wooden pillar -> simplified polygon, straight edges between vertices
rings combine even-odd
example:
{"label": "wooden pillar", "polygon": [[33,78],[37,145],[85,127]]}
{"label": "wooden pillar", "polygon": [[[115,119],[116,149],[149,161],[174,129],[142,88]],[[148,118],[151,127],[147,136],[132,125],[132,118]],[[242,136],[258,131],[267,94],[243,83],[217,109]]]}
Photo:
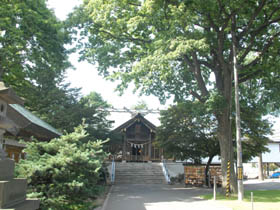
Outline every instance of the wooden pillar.
{"label": "wooden pillar", "polygon": [[149,157],[148,158],[150,162],[152,158],[152,130],[150,130],[149,140],[148,155]]}
{"label": "wooden pillar", "polygon": [[126,159],[126,147],[127,143],[126,136],[126,129],[124,129],[123,132],[123,142],[122,157],[122,161],[124,161],[125,163]]}

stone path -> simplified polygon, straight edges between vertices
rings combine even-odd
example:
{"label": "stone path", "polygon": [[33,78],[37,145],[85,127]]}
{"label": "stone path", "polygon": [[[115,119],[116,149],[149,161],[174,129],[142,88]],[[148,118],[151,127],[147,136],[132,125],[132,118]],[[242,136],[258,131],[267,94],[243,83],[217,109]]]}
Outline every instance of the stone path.
{"label": "stone path", "polygon": [[141,184],[129,184],[125,185],[114,185],[102,210],[189,210],[229,210],[229,208],[222,207],[217,205],[214,201],[206,201],[199,198],[198,196],[204,193],[211,193],[212,191],[208,189],[192,188],[186,188],[182,186],[171,185],[161,184],[151,184],[147,185]]}

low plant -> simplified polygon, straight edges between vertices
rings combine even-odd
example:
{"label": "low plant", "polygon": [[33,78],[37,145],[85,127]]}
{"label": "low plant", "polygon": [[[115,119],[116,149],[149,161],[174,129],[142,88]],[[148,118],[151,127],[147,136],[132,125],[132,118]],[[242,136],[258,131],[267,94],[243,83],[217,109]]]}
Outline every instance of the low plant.
{"label": "low plant", "polygon": [[103,150],[103,145],[104,141],[98,140],[92,141],[88,140],[87,135],[84,129],[84,126],[78,126],[73,133],[64,135],[59,138],[51,140],[50,142],[37,142],[39,141],[28,142],[25,151],[27,155],[26,159],[21,161],[16,167],[16,171],[17,177],[27,177],[28,183],[28,197],[33,198],[38,198],[41,200],[40,205],[40,210],[71,210],[86,210],[91,208],[92,200],[96,198],[104,186],[102,186],[102,167],[106,154]]}

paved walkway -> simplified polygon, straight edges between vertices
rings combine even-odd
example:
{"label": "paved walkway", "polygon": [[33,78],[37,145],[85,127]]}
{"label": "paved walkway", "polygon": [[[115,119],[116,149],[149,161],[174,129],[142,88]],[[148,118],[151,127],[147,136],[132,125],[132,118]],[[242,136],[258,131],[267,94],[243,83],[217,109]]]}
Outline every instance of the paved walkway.
{"label": "paved walkway", "polygon": [[245,190],[279,190],[280,188],[280,179],[265,179],[264,181],[260,181],[256,179],[252,180],[248,180],[244,181],[244,186]]}
{"label": "paved walkway", "polygon": [[206,201],[199,198],[198,196],[204,193],[211,193],[212,191],[208,189],[194,188],[186,188],[182,186],[168,185],[146,185],[137,184],[133,185],[114,185],[110,193],[103,210],[189,210],[229,210],[229,208],[222,207],[217,205],[214,201]]}
{"label": "paved walkway", "polygon": [[[114,185],[111,190],[105,203],[102,210],[230,210],[230,208],[220,206],[214,201],[208,201],[200,199],[199,195],[205,194],[212,193],[212,189],[202,188],[186,188],[182,185],[170,185],[162,184],[150,185],[144,184],[124,184],[120,185]],[[280,179],[270,180],[272,179],[263,181],[253,180],[244,181],[245,190],[261,190],[280,189]]]}

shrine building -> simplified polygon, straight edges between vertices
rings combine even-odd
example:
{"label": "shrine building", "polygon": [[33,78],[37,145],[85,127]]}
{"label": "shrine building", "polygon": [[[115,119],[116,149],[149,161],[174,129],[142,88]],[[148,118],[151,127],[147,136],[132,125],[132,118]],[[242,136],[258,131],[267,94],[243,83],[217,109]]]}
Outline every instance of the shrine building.
{"label": "shrine building", "polygon": [[163,149],[159,148],[156,144],[156,139],[155,141],[157,127],[152,123],[145,118],[142,114],[139,113],[131,119],[121,125],[114,130],[114,132],[121,134],[122,138],[121,145],[119,151],[121,155],[116,159],[129,162],[140,162],[161,161],[163,153]]}

